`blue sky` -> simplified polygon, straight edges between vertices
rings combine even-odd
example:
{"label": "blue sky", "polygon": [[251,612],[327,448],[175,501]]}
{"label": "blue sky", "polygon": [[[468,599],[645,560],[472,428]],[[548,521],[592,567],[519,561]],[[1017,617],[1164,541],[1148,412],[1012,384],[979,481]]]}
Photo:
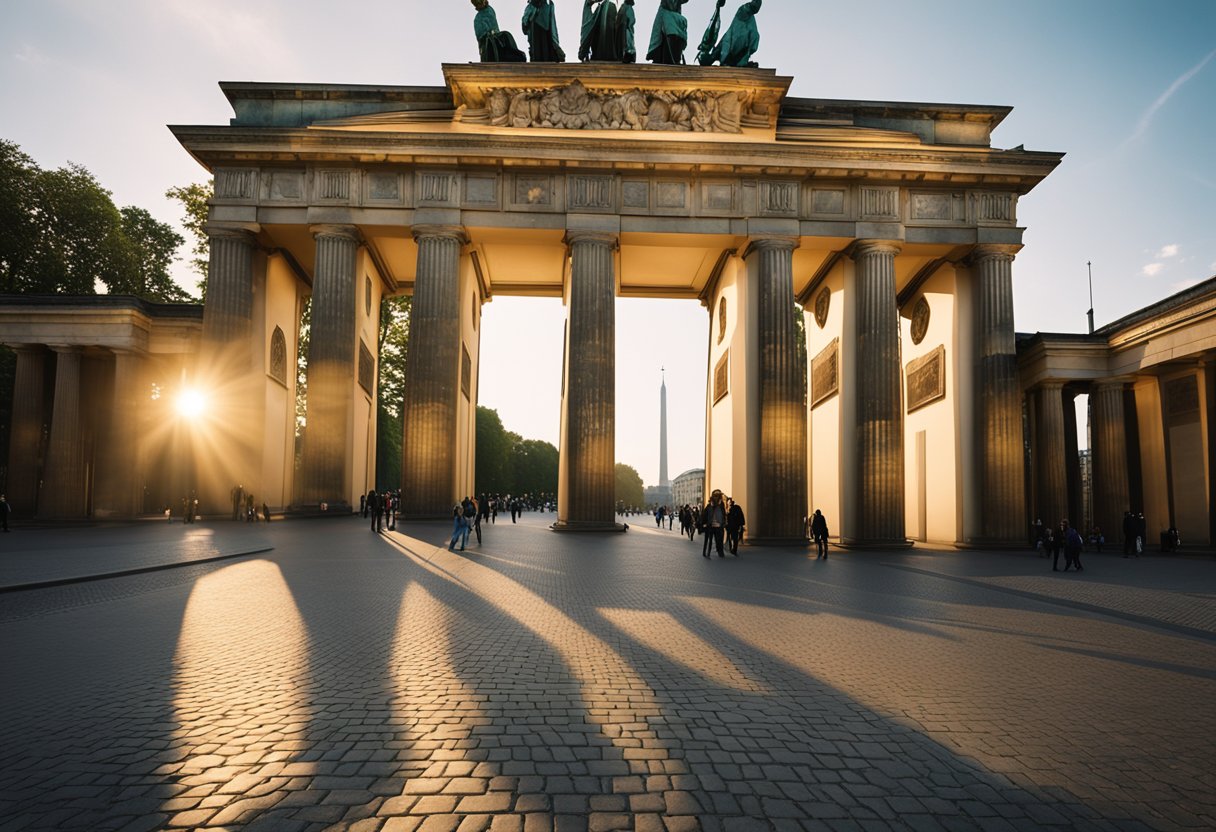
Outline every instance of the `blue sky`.
{"label": "blue sky", "polygon": [[[1098,2],[1091,0],[1030,0],[1015,4],[935,0],[850,4],[768,0],[760,14],[760,63],[795,78],[791,94],[812,97],[1010,105],[1016,109],[994,135],[994,145],[1067,152],[1061,168],[1019,204],[1027,246],[1014,265],[1017,326],[1022,331],[1082,331],[1088,302],[1085,262],[1092,259],[1098,326],[1216,273],[1216,1]],[[439,85],[441,63],[475,60],[471,5],[463,0],[349,0],[345,3],[272,0],[7,0],[0,15],[0,137],[17,142],[44,167],[79,161],[94,172],[122,204],[138,204],[167,221],[177,221],[177,208],[162,197],[168,187],[201,179],[202,172],[164,128],[169,123],[222,124],[232,115],[216,83],[221,80]],[[691,302],[622,302],[618,305],[618,458],[637,467],[648,484],[657,477],[658,366],[668,366],[672,475],[702,462],[706,313]],[[482,373],[482,404],[498,408],[509,428],[556,442],[562,310],[552,302],[498,299],[487,307],[482,346],[493,360]],[[558,0],[561,33],[570,53],[576,48],[581,2]],[[502,26],[517,33],[522,0],[494,2]],[[693,0],[684,8],[697,35],[712,11],[712,0]],[[658,0],[637,0],[638,28],[648,30]],[[530,376],[526,388],[497,368],[512,365]]]}

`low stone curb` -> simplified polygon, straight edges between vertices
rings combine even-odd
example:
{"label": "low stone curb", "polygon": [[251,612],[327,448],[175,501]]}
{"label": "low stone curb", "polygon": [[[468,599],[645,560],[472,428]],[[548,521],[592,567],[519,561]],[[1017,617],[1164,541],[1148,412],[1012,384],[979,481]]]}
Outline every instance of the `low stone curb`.
{"label": "low stone curb", "polygon": [[48,588],[72,584],[116,578],[214,562],[265,553],[273,550],[274,546],[223,554],[209,557],[141,567],[98,574],[78,576],[0,586],[0,594]]}

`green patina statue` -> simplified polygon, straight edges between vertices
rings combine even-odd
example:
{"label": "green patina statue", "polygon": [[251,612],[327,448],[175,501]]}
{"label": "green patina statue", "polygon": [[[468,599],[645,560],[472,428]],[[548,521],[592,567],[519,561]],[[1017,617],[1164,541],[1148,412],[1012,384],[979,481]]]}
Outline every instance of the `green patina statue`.
{"label": "green patina statue", "polygon": [[618,27],[618,10],[613,0],[584,0],[579,56],[579,60],[584,62],[593,61],[617,62],[621,61],[620,34]]}
{"label": "green patina statue", "polygon": [[[722,39],[714,49],[711,56],[711,62],[716,59],[723,67],[758,67],[751,59],[759,47],[759,34],[755,18],[762,5],[762,0],[750,0],[740,7]],[[724,0],[719,0],[719,6],[724,5]]]}
{"label": "green patina statue", "polygon": [[620,33],[621,59],[623,63],[636,63],[635,31],[636,19],[634,8],[635,0],[625,0],[617,12],[617,21]]}
{"label": "green patina statue", "polygon": [[675,65],[684,63],[683,53],[687,43],[687,19],[679,10],[689,0],[660,0],[660,6],[653,25],[651,39],[647,59],[654,63]]}
{"label": "green patina statue", "polygon": [[552,0],[528,0],[522,22],[522,28],[528,40],[530,58],[532,62],[565,62],[565,54],[560,45],[554,6]]}
{"label": "green patina statue", "polygon": [[727,0],[717,0],[711,20],[704,33],[698,48],[696,59],[701,66],[711,66],[715,59],[714,54],[720,31],[720,13]]}
{"label": "green patina statue", "polygon": [[518,48],[512,34],[499,30],[496,15],[488,0],[470,0],[477,11],[474,21],[474,29],[478,44],[481,62],[526,62],[526,55]]}

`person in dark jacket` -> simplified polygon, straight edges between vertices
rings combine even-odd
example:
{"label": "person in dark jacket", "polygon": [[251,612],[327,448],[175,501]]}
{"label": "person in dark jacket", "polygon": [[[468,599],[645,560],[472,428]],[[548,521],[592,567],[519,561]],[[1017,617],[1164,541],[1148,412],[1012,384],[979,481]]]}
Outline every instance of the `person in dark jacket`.
{"label": "person in dark jacket", "polygon": [[726,509],[722,492],[716,488],[712,493],[711,497],[702,514],[702,520],[706,536],[703,552],[704,557],[710,557],[710,546],[711,542],[716,549],[719,557],[724,557],[723,537],[726,524]]}
{"label": "person in dark jacket", "polygon": [[367,494],[367,507],[371,520],[370,526],[372,531],[379,533],[381,530],[381,526],[383,514],[383,506],[379,494],[373,489]]}
{"label": "person in dark jacket", "polygon": [[745,515],[740,505],[731,498],[727,497],[728,508],[726,522],[726,533],[730,551],[738,557],[738,548],[745,526]]}
{"label": "person in dark jacket", "polygon": [[828,541],[829,531],[826,519],[819,509],[816,509],[812,518],[811,525],[811,535],[816,544],[817,550],[817,559],[827,559],[828,555]]}

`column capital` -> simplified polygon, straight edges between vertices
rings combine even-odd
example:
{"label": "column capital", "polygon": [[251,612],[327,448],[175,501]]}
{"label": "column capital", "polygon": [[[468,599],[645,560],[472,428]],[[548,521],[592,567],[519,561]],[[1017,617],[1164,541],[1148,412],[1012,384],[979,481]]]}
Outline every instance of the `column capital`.
{"label": "column capital", "polygon": [[989,260],[1012,262],[1023,246],[1018,245],[996,244],[978,244],[970,251],[966,258],[968,263],[977,263]]}
{"label": "column capital", "polygon": [[1094,391],[1116,389],[1123,390],[1130,384],[1135,383],[1135,376],[1128,375],[1110,378],[1098,379],[1093,382],[1092,387]]}
{"label": "column capital", "polygon": [[849,251],[850,258],[855,260],[863,256],[871,254],[884,254],[896,256],[901,253],[903,245],[902,241],[881,239],[859,239],[854,241]]}
{"label": "column capital", "polygon": [[36,343],[7,343],[6,341],[5,345],[19,355],[43,354],[46,348],[45,345]]}
{"label": "column capital", "polygon": [[568,229],[564,238],[564,242],[568,248],[578,243],[606,246],[614,250],[619,247],[619,234],[611,231],[584,229]]}
{"label": "column capital", "polygon": [[313,237],[319,239],[323,237],[339,237],[352,240],[357,243],[361,242],[361,235],[358,228],[354,225],[342,224],[315,224],[309,226],[309,230]]}
{"label": "column capital", "polygon": [[257,223],[225,222],[210,222],[205,227],[205,231],[210,238],[225,238],[232,239],[252,245],[256,243],[256,236],[261,232],[261,226]]}
{"label": "column capital", "polygon": [[469,237],[465,228],[459,225],[423,224],[411,226],[411,232],[414,240],[420,243],[422,238],[454,239],[462,246],[469,244]]}
{"label": "column capital", "polygon": [[70,344],[47,344],[46,346],[50,349],[59,354],[70,354],[83,352],[83,346]]}
{"label": "column capital", "polygon": [[791,252],[800,246],[800,241],[799,237],[784,235],[775,235],[756,235],[749,238],[742,254],[742,259],[746,260],[752,254],[757,251],[772,250]]}
{"label": "column capital", "polygon": [[1049,379],[1036,384],[1033,389],[1037,390],[1054,391],[1062,391],[1066,384],[1065,380]]}

